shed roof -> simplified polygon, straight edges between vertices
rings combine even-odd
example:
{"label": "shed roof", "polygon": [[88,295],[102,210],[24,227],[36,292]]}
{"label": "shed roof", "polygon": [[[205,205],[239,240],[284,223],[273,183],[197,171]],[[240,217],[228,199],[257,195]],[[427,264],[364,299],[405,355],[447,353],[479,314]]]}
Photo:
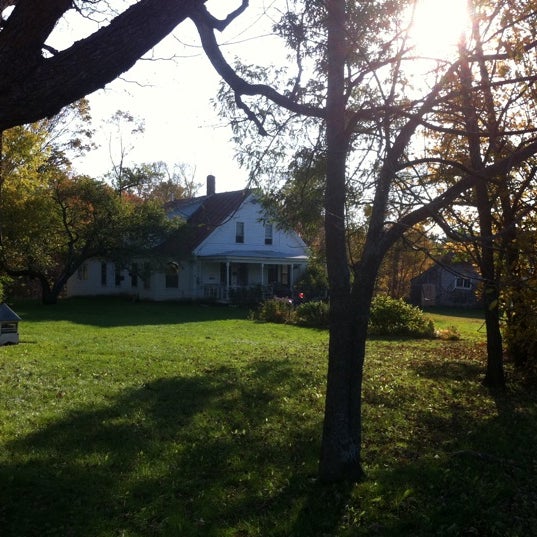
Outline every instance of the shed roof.
{"label": "shed roof", "polygon": [[462,261],[454,262],[446,261],[448,262],[437,262],[433,265],[418,275],[411,279],[411,283],[423,283],[423,280],[427,280],[429,275],[433,275],[437,277],[435,273],[439,274],[443,272],[449,273],[456,277],[465,277],[467,278],[478,277],[478,273],[472,264],[469,262]]}
{"label": "shed roof", "polygon": [[0,305],[0,321],[9,321],[11,322],[16,321],[20,321],[21,319],[7,304],[3,303],[1,304]]}

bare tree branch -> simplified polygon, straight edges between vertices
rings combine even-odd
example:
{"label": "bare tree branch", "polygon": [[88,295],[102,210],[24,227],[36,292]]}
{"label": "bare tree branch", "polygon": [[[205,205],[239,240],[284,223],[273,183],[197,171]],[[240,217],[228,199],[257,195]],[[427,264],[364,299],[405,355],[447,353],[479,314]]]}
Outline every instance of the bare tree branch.
{"label": "bare tree branch", "polygon": [[[199,5],[194,14],[190,16],[197,28],[205,52],[215,69],[236,94],[250,96],[257,95],[262,96],[295,113],[310,117],[325,118],[325,112],[323,108],[302,104],[278,92],[270,86],[263,84],[251,84],[239,76],[226,60],[221,52],[214,33],[214,29],[219,29],[220,24],[208,11],[204,5]],[[247,7],[248,3],[244,2],[240,9]]]}
{"label": "bare tree branch", "polygon": [[224,19],[220,20],[215,17],[207,11],[207,16],[214,28],[221,32],[225,30],[230,23],[234,21],[237,17],[245,11],[249,4],[249,0],[242,0],[241,6],[232,12]]}

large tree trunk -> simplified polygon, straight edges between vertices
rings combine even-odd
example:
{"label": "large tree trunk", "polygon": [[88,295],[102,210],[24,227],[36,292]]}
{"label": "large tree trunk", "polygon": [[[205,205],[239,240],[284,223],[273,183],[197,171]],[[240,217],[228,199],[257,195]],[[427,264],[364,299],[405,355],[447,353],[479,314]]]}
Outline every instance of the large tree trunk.
{"label": "large tree trunk", "polygon": [[501,389],[505,387],[505,378],[503,360],[503,348],[498,305],[498,297],[497,288],[495,285],[485,286],[485,313],[485,322],[487,338],[487,364],[484,384],[490,388]]}
{"label": "large tree trunk", "polygon": [[[499,295],[495,257],[495,245],[491,197],[489,193],[489,185],[486,179],[481,177],[477,177],[474,189],[480,234],[479,253],[480,272],[484,282],[483,297],[487,338],[487,366],[485,380],[485,384],[492,388],[502,388],[505,384],[503,368],[503,357],[502,340],[499,321]],[[482,170],[484,165],[481,153],[480,130],[477,111],[480,105],[478,100],[474,103],[473,81],[468,52],[464,44],[460,43],[459,47],[460,59],[460,75],[462,94],[463,111],[467,132],[469,154],[471,164],[474,170]],[[496,131],[494,125],[490,125],[491,137]]]}
{"label": "large tree trunk", "polygon": [[362,401],[362,385],[368,324],[373,293],[377,274],[382,258],[380,250],[374,254],[364,251],[362,261],[355,269],[351,293],[331,300],[331,310],[329,360],[324,428],[320,466],[320,479],[326,482],[343,481],[359,481],[364,475],[361,463]]}
{"label": "large tree trunk", "polygon": [[53,305],[57,303],[58,297],[61,290],[56,286],[51,286],[45,277],[38,277],[41,287],[41,293],[42,303],[45,305]]}
{"label": "large tree trunk", "polygon": [[492,208],[488,193],[487,186],[483,181],[478,181],[475,190],[476,194],[481,240],[480,270],[484,281],[483,292],[483,300],[487,340],[487,364],[484,382],[487,386],[497,389],[505,387],[505,380],[503,364],[503,352],[502,337],[500,327],[499,300],[499,292],[497,280],[495,260],[495,242],[493,236]]}
{"label": "large tree trunk", "polygon": [[43,305],[54,305],[57,303],[58,297],[58,293],[53,292],[51,289],[48,289],[42,288],[42,301]]}
{"label": "large tree trunk", "polygon": [[331,311],[329,357],[325,411],[319,471],[319,477],[323,482],[352,481],[359,481],[364,475],[361,465],[361,395],[362,373],[365,351],[365,341],[367,322],[361,325],[357,323],[356,309],[349,293],[345,296],[331,297]]}
{"label": "large tree trunk", "polygon": [[319,471],[319,478],[325,482],[360,479],[363,475],[360,460],[361,428],[361,366],[363,355],[359,357],[356,334],[356,312],[351,295],[350,274],[347,251],[345,221],[347,136],[345,129],[344,64],[346,55],[345,38],[345,2],[341,0],[328,0],[328,76],[326,133],[327,147],[327,163],[325,201],[325,223],[327,267],[330,293],[329,357],[325,413]]}

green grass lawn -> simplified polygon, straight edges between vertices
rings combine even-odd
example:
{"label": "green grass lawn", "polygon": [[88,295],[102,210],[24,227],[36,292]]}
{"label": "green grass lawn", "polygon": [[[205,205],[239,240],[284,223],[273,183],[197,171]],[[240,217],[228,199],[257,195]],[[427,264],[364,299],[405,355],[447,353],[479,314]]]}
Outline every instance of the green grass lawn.
{"label": "green grass lawn", "polygon": [[537,534],[537,405],[535,392],[513,385],[506,394],[491,394],[482,387],[484,349],[482,332],[474,338],[473,321],[452,317],[447,323],[462,325],[460,341],[371,341],[368,346],[364,395],[364,463],[368,478],[360,484],[323,486],[316,481],[326,371],[327,333],[321,330],[250,322],[244,309],[103,300],[68,300],[51,307],[26,302],[12,305],[21,318],[19,346],[0,347],[0,529],[1,537],[202,536],[216,537],[473,536],[529,536]]}
{"label": "green grass lawn", "polygon": [[436,307],[425,310],[425,314],[429,317],[433,319],[436,328],[440,330],[446,330],[455,327],[463,339],[468,340],[484,340],[486,336],[486,332],[482,310],[476,309],[461,309]]}

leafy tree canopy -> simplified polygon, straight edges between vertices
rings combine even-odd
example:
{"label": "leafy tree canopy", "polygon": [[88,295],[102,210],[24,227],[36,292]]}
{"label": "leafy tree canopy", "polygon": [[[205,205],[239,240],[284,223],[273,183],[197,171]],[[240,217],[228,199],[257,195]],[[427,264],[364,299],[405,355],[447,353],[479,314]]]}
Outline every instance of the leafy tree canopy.
{"label": "leafy tree canopy", "polygon": [[9,276],[30,278],[38,281],[42,290],[43,302],[54,303],[68,279],[84,261],[93,257],[103,257],[121,262],[135,255],[143,255],[166,237],[179,223],[168,220],[159,201],[146,199],[133,195],[119,196],[112,186],[89,177],[73,175],[66,155],[74,140],[75,146],[79,147],[78,140],[85,138],[88,131],[69,133],[67,125],[77,124],[80,114],[85,114],[86,108],[74,107],[75,117],[68,121],[70,114],[65,112],[61,117],[7,130],[2,137],[0,188],[0,269]]}

